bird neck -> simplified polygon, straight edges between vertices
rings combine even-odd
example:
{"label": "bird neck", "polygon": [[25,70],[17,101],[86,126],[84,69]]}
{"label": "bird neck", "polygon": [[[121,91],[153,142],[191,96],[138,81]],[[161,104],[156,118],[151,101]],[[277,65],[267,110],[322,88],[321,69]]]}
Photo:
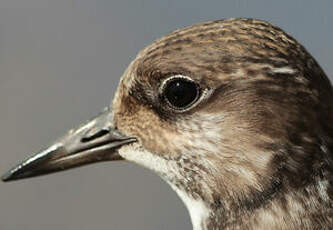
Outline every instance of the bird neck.
{"label": "bird neck", "polygon": [[[223,173],[212,173],[204,168],[202,159],[196,159],[191,162],[189,158],[172,158],[161,155],[153,154],[138,146],[137,151],[126,151],[125,147],[121,153],[124,158],[151,169],[161,176],[178,194],[188,209],[194,230],[208,230],[257,229],[314,229],[309,226],[318,226],[318,229],[330,229],[333,224],[333,205],[331,200],[333,188],[333,169],[322,164],[313,163],[317,167],[300,167],[299,169],[282,167],[276,174],[272,174],[269,181],[263,182],[256,188],[250,185],[231,190],[230,188],[236,181],[229,178]],[[320,158],[320,162],[326,162]],[[217,174],[221,177],[216,178]]]}
{"label": "bird neck", "polygon": [[270,229],[309,229],[309,226],[319,225],[321,229],[328,229],[333,223],[333,217],[329,220],[319,220],[317,216],[327,216],[327,212],[333,213],[332,205],[328,193],[330,185],[327,179],[318,177],[311,183],[305,186],[301,189],[290,190],[289,186],[288,192],[281,184],[269,191],[267,190],[244,199],[240,197],[236,197],[232,200],[221,197],[217,198],[213,201],[209,201],[193,196],[189,192],[170,184],[182,200],[187,208],[193,225],[193,230],[222,230],[245,229],[251,230]]}

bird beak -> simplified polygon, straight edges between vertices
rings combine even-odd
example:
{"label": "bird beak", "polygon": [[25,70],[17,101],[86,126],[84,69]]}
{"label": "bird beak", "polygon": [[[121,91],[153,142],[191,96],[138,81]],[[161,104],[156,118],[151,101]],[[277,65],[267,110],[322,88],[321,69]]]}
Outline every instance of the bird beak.
{"label": "bird beak", "polygon": [[2,178],[3,181],[8,181],[31,177],[42,175],[54,172],[61,171],[80,166],[102,161],[106,161],[121,160],[122,158],[118,153],[118,149],[122,146],[136,141],[135,138],[125,136],[117,130],[113,128],[112,119],[112,113],[110,109],[106,109],[105,111],[93,119],[82,125],[78,129],[69,131],[69,133],[45,150],[29,158],[7,172]]}

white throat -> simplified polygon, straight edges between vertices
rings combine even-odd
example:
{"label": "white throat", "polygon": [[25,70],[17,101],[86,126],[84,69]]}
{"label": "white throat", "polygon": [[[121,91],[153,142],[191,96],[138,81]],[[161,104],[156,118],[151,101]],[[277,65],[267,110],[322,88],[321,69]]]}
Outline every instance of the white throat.
{"label": "white throat", "polygon": [[182,190],[172,184],[168,179],[168,175],[172,174],[175,175],[177,174],[177,167],[176,162],[166,160],[163,158],[155,154],[153,154],[138,145],[134,144],[131,146],[124,146],[119,150],[119,154],[126,159],[133,162],[152,170],[156,172],[168,183],[179,196],[187,208],[192,222],[193,230],[207,230],[204,225],[205,221],[209,216],[211,211],[203,201],[199,199],[194,199]]}
{"label": "white throat", "polygon": [[170,185],[173,189],[178,195],[181,199],[187,208],[190,216],[193,228],[193,230],[207,230],[205,226],[206,221],[209,217],[210,211],[211,211],[203,201],[194,199],[188,195],[188,194],[169,183]]}

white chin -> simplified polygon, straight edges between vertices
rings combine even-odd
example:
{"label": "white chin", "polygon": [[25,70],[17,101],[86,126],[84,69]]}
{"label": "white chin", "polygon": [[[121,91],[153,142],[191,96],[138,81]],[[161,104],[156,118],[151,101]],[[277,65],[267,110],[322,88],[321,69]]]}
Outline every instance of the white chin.
{"label": "white chin", "polygon": [[132,144],[126,145],[124,146],[119,149],[119,155],[123,157],[124,159],[149,169],[155,172],[160,175],[163,179],[167,179],[163,176],[170,174],[172,170],[174,162],[174,161],[171,162],[149,151],[142,147],[143,146],[139,143],[137,142]]}
{"label": "white chin", "polygon": [[196,200],[189,196],[182,190],[171,183],[174,181],[174,178],[180,178],[179,167],[176,161],[164,159],[156,154],[150,152],[145,149],[138,143],[128,145],[124,146],[119,150],[119,154],[125,159],[131,162],[135,163],[151,170],[155,172],[163,178],[176,192],[179,196],[187,208],[189,212],[194,230],[201,230],[201,223],[207,219],[209,215],[210,211],[207,207],[202,200]]}

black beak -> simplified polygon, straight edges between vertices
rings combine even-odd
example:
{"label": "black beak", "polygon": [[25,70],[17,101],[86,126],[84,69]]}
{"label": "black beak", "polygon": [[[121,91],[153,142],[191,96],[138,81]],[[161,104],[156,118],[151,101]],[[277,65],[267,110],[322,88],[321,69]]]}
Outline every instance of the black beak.
{"label": "black beak", "polygon": [[112,113],[110,109],[107,109],[95,118],[82,125],[78,129],[69,131],[69,133],[54,144],[45,150],[40,152],[29,158],[10,170],[2,176],[2,181],[8,181],[31,177],[37,176],[59,171],[65,170],[76,167],[97,162],[106,161],[121,160],[122,158],[118,153],[118,149],[122,146],[136,141],[136,139],[122,134],[113,127],[112,120]]}

